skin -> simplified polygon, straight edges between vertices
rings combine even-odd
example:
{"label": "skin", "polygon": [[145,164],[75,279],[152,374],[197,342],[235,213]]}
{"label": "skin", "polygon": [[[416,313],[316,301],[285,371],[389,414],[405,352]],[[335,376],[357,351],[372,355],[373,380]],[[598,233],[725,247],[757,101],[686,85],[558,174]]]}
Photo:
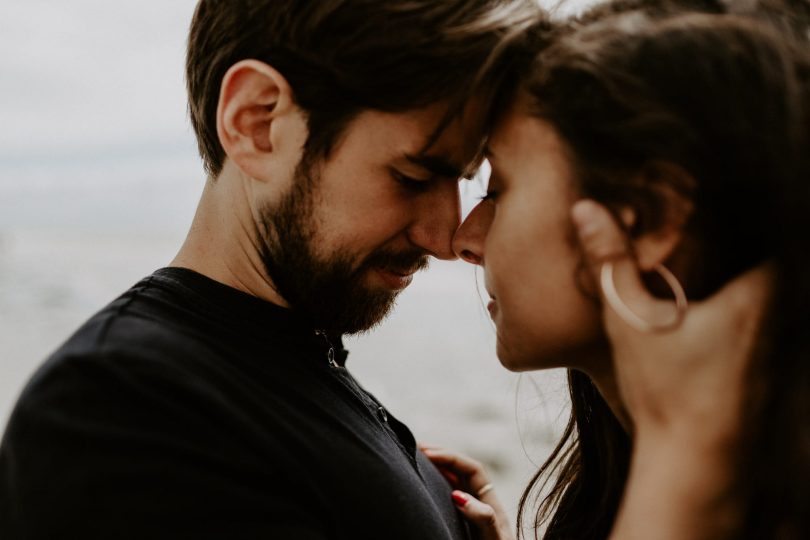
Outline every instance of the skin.
{"label": "skin", "polygon": [[[644,333],[628,325],[605,302],[597,285],[603,264],[610,259],[614,265],[614,284],[634,312],[648,319],[672,313],[674,303],[654,297],[645,287],[641,274],[660,262],[677,269],[684,261],[682,228],[691,206],[673,195],[668,198],[669,222],[629,242],[613,215],[596,202],[579,200],[569,151],[552,125],[526,113],[525,102],[518,101],[493,132],[488,154],[493,171],[487,198],[473,211],[454,237],[454,249],[461,258],[484,267],[487,288],[494,301],[489,307],[498,332],[498,357],[507,368],[517,371],[561,367],[579,369],[589,375],[624,426],[633,434],[634,447],[628,483],[611,538],[625,539],[725,538],[733,527],[735,513],[726,496],[733,477],[730,465],[739,445],[745,374],[767,304],[771,280],[768,267],[756,268],[735,280],[706,301],[691,303],[681,327],[668,332]],[[425,451],[459,491],[454,499],[463,514],[478,526],[481,537],[492,540],[514,538],[493,490],[478,497],[474,495],[490,482],[481,465],[468,457],[433,446]],[[619,212],[627,226],[635,219],[631,210]]]}
{"label": "skin", "polygon": [[498,357],[506,368],[516,371],[564,366],[570,363],[562,354],[572,352],[584,360],[593,349],[588,345],[599,342],[600,332],[598,305],[581,291],[577,281],[581,258],[573,238],[568,210],[576,199],[571,169],[562,143],[550,126],[526,115],[512,114],[498,126],[491,137],[487,156],[492,168],[487,198],[472,212],[455,236],[454,247],[463,258],[483,265],[487,290],[491,298],[489,309],[498,330]]}
{"label": "skin", "polygon": [[[486,267],[488,287],[498,301],[496,313],[504,364],[518,370],[553,366],[565,351],[583,352],[569,356],[596,379],[606,397],[619,395],[609,388],[611,367],[599,367],[589,346],[582,348],[582,342],[599,342],[599,310],[581,289],[570,287],[577,251],[569,244],[570,229],[556,204],[568,211],[571,201],[570,172],[559,159],[563,152],[550,127],[516,110],[493,136],[493,158],[505,197],[524,212],[512,232],[502,223],[508,215],[503,209],[479,207],[451,245],[459,219],[457,176],[472,154],[464,146],[465,121],[455,123],[430,150],[431,165],[414,163],[444,111],[441,104],[405,114],[363,113],[350,124],[328,160],[321,164],[312,214],[317,233],[310,247],[324,260],[336,253],[352,253],[357,267],[378,249],[417,249],[438,258],[452,259],[455,252]],[[218,116],[218,134],[228,157],[220,177],[208,181],[188,237],[172,265],[189,268],[250,294],[281,305],[288,305],[264,269],[258,225],[266,209],[278,204],[292,189],[307,133],[304,113],[294,105],[292,89],[274,68],[253,60],[234,65],[223,80]],[[732,332],[703,323],[684,325],[677,348],[670,342],[634,342],[634,335],[610,334],[629,347],[618,348],[622,396],[629,397],[628,388],[668,388],[634,401],[633,419],[649,419],[636,425],[639,441],[648,441],[635,457],[627,494],[618,523],[618,538],[642,538],[650,511],[659,524],[690,528],[683,535],[673,534],[666,538],[695,538],[694,532],[705,529],[706,520],[691,522],[683,519],[708,508],[710,520],[713,501],[694,501],[691,481],[706,482],[705,472],[716,470],[714,461],[706,465],[707,452],[687,452],[694,447],[692,433],[700,433],[701,448],[714,448],[720,432],[720,448],[727,449],[727,425],[712,430],[701,407],[682,414],[682,389],[689,379],[673,384],[658,374],[692,374],[677,361],[705,362],[705,348],[692,349],[703,342],[687,332],[709,332],[708,336],[737,336],[742,314],[753,311],[737,309]],[[543,142],[548,150],[545,189],[529,194],[537,163],[525,155],[503,155],[507,148],[495,142],[517,136]],[[461,510],[489,530],[488,539],[510,534],[492,491],[487,492],[490,504],[471,498]],[[729,357],[740,358],[739,350],[722,343],[713,369],[699,370],[694,392],[722,397],[730,393],[715,391],[728,383],[723,369]],[[480,465],[460,462],[450,454],[444,463],[474,491],[488,480],[479,473]],[[542,308],[533,324],[547,324],[547,331],[534,330],[516,314],[530,315],[531,304],[511,289],[533,291],[533,286],[542,286]],[[685,472],[673,478],[655,478],[664,469],[648,465],[661,462],[655,457],[674,448],[684,448],[674,456],[689,466],[666,469]],[[370,267],[363,278],[367,288],[400,289],[403,281]],[[631,359],[644,359],[656,343],[669,370],[641,369]],[[486,234],[491,230],[515,235],[518,249],[496,248]],[[543,219],[551,227],[544,247],[525,225],[532,219]],[[549,197],[545,214],[518,204],[530,195]],[[617,243],[586,241],[588,260],[603,260],[599,245],[615,248]],[[659,424],[661,406],[684,422]],[[616,278],[621,286],[640,282],[626,269]],[[650,498],[670,482],[675,498]],[[532,340],[537,350],[514,341],[521,336]],[[633,252],[643,260],[647,251],[638,243]],[[634,384],[632,374],[654,378]],[[404,180],[402,175],[416,178],[420,188]],[[507,276],[511,265],[522,281]],[[660,241],[649,244],[666,254]],[[644,295],[637,286],[630,297]],[[658,529],[670,533],[677,532],[666,526]],[[651,508],[650,501],[665,502]]]}
{"label": "skin", "polygon": [[[733,501],[728,498],[733,481],[733,457],[737,454],[742,430],[741,413],[745,396],[743,379],[768,303],[773,281],[772,269],[766,265],[746,272],[705,301],[692,303],[681,327],[666,333],[643,333],[626,324],[615,312],[603,304],[602,321],[613,350],[618,393],[633,421],[634,443],[630,472],[622,503],[610,537],[617,540],[646,540],[717,539],[730,537],[736,517]],[[594,201],[583,200],[574,204],[572,215],[589,272],[596,278],[606,258],[614,261],[617,281],[622,281],[628,294],[637,299],[640,307],[655,311],[663,302],[649,294],[644,286],[637,265],[616,222],[606,209]],[[478,527],[479,537],[488,540],[511,540],[515,536],[494,490],[475,496],[490,481],[481,463],[455,452],[435,447],[424,447],[425,452],[458,490],[454,497],[461,512]]]}
{"label": "skin", "polygon": [[490,137],[487,154],[492,169],[487,198],[472,211],[455,235],[453,246],[458,256],[469,262],[483,266],[487,290],[491,298],[489,309],[497,330],[497,356],[506,368],[515,371],[570,367],[588,373],[620,419],[626,419],[616,389],[610,350],[602,328],[597,288],[585,265],[568,210],[578,197],[568,149],[550,124],[526,113],[526,101],[520,100],[496,127]]}
{"label": "skin", "polygon": [[[375,251],[416,252],[441,259],[455,259],[450,241],[460,222],[458,182],[474,151],[465,144],[466,116],[455,121],[425,153],[424,147],[446,109],[441,103],[426,108],[403,113],[363,112],[350,123],[327,159],[316,164],[317,181],[312,198],[313,235],[309,248],[319,259],[327,261],[338,253],[358,269]],[[171,265],[192,269],[215,280],[281,306],[290,306],[265,270],[260,253],[263,239],[260,225],[268,210],[279,204],[293,187],[308,133],[305,114],[293,101],[293,91],[281,74],[267,64],[248,59],[233,66],[224,77],[218,111],[218,135],[228,157],[218,178],[208,180],[188,237]],[[364,269],[360,281],[368,290],[397,293],[410,282],[409,269],[370,268]]]}
{"label": "skin", "polygon": [[[603,309],[603,324],[613,347],[618,391],[634,424],[633,453],[627,485],[611,537],[615,539],[728,539],[733,532],[737,516],[731,489],[734,481],[734,459],[742,442],[740,436],[746,428],[742,413],[746,399],[746,376],[768,307],[773,284],[773,269],[766,264],[740,275],[704,302],[692,302],[681,326],[673,331],[657,333],[640,332],[627,324],[611,309]],[[667,303],[649,294],[643,284],[639,271],[615,222],[605,208],[593,201],[583,200],[574,205],[572,213],[589,267],[595,277],[609,253],[618,279],[645,310],[654,311]]]}

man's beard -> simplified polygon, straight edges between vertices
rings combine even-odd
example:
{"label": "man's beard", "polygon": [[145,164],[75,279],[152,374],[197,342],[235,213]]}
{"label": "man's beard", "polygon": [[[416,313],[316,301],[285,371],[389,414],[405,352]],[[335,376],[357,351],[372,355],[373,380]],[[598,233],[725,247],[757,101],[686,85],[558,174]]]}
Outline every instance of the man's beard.
{"label": "man's beard", "polygon": [[384,288],[370,289],[362,283],[370,270],[381,268],[405,274],[427,267],[428,259],[424,252],[415,248],[399,252],[381,249],[374,251],[364,261],[354,262],[348,246],[337,250],[326,259],[321,259],[315,254],[314,247],[318,231],[318,219],[314,211],[314,200],[317,178],[313,178],[314,167],[306,165],[305,159],[297,168],[292,187],[276,206],[263,209],[259,218],[258,233],[263,265],[277,292],[282,296],[295,312],[303,316],[316,329],[335,335],[358,333],[370,329],[384,319],[393,307],[398,291]]}

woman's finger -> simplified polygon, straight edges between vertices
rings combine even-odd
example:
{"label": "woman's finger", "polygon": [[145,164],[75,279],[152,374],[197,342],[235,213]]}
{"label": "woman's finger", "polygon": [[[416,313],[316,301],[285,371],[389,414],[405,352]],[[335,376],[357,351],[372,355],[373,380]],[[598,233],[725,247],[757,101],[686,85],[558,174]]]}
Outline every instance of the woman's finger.
{"label": "woman's finger", "polygon": [[482,490],[488,491],[492,487],[485,469],[481,463],[461,454],[436,447],[421,446],[422,450],[453,488],[467,490],[477,493]]}
{"label": "woman's finger", "polygon": [[458,509],[471,523],[477,527],[480,538],[487,540],[511,540],[514,538],[507,524],[503,523],[496,510],[491,506],[462,491],[455,490],[452,494],[453,501]]}
{"label": "woman's finger", "polygon": [[491,527],[495,527],[497,523],[496,514],[495,510],[491,506],[480,501],[471,495],[459,490],[455,490],[452,494],[453,501],[466,518],[481,528]]}
{"label": "woman's finger", "polygon": [[467,476],[484,473],[484,468],[482,464],[466,456],[451,451],[434,448],[427,448],[422,451],[436,465],[444,468],[448,468],[459,474]]}
{"label": "woman's finger", "polygon": [[456,487],[460,486],[460,480],[458,476],[451,471],[441,467],[437,465],[437,468],[442,475],[452,486]]}
{"label": "woman's finger", "polygon": [[644,285],[629,246],[627,238],[609,211],[603,206],[591,200],[581,200],[574,205],[571,211],[572,219],[576,227],[582,250],[595,282],[600,284],[599,289],[605,301],[612,309],[606,309],[604,314],[609,329],[626,328],[626,324],[618,327],[610,323],[620,320],[627,321],[632,319],[647,320],[661,320],[662,302],[651,295]]}

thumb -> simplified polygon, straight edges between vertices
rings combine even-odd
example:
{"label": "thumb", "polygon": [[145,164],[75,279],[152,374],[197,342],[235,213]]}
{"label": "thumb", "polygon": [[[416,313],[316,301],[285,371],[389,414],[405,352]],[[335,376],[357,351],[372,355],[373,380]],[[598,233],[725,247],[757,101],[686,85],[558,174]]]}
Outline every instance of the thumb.
{"label": "thumb", "polygon": [[571,210],[571,216],[577,230],[578,236],[588,262],[593,265],[598,265],[607,260],[613,260],[627,258],[629,253],[626,237],[620,229],[610,212],[602,205],[592,200],[584,199],[575,203]]}
{"label": "thumb", "polygon": [[[598,284],[605,305],[604,316],[607,326],[615,331],[619,328],[626,328],[627,325],[616,325],[617,320],[621,320],[638,329],[646,318],[654,318],[660,311],[661,303],[648,292],[642,281],[625,233],[621,229],[612,215],[605,207],[595,201],[585,199],[575,203],[571,211],[572,220],[576,228],[582,250],[594,281]],[[641,320],[640,324],[632,323]]]}

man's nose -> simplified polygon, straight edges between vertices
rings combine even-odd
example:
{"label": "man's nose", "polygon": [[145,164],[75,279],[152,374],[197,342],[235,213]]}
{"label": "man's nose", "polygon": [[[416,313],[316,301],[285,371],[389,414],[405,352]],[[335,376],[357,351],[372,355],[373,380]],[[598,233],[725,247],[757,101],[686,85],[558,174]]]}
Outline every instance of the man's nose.
{"label": "man's nose", "polygon": [[440,181],[429,191],[422,194],[417,203],[417,215],[408,232],[410,240],[413,244],[423,249],[431,255],[441,260],[455,260],[456,256],[452,248],[452,242],[453,236],[460,224],[461,218],[459,187],[458,181]]}
{"label": "man's nose", "polygon": [[472,264],[484,265],[484,246],[488,230],[494,217],[494,205],[489,201],[481,201],[471,212],[455,233],[452,243],[452,248],[457,256]]}

